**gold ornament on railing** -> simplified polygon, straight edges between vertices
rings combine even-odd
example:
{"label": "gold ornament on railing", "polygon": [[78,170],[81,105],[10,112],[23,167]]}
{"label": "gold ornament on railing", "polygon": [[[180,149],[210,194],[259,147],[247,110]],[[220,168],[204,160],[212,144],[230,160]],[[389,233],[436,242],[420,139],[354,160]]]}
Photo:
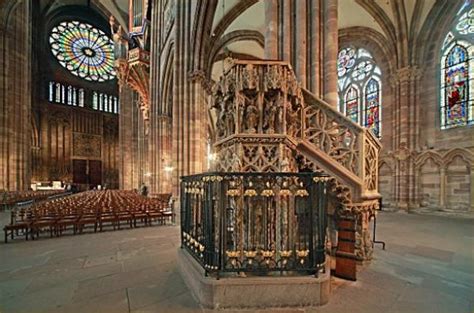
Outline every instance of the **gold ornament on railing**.
{"label": "gold ornament on railing", "polygon": [[314,177],[313,180],[315,182],[325,182],[329,180],[331,178],[327,177]]}
{"label": "gold ornament on railing", "polygon": [[252,265],[253,264],[253,260],[255,259],[257,255],[257,251],[244,251],[244,256],[245,256],[247,260],[249,265]]}
{"label": "gold ornament on railing", "polygon": [[283,187],[284,188],[280,189],[279,194],[281,196],[289,196],[291,195],[291,191],[288,188],[288,184],[285,180],[282,185]]}
{"label": "gold ornament on railing", "polygon": [[240,190],[238,189],[229,189],[228,191],[227,189],[226,195],[230,197],[236,197],[240,196]]}
{"label": "gold ornament on railing", "polygon": [[227,257],[228,257],[231,264],[231,265],[235,267],[238,263],[238,259],[240,255],[240,251],[234,250],[235,251],[229,250],[231,251],[227,250],[226,253]]}
{"label": "gold ornament on railing", "polygon": [[251,187],[253,186],[252,182],[249,182],[249,186],[250,188],[245,190],[244,195],[244,196],[251,197],[257,196],[257,193],[255,189]]}
{"label": "gold ornament on railing", "polygon": [[304,197],[309,196],[309,194],[307,190],[303,188],[303,184],[301,181],[300,185],[300,189],[299,189],[295,192],[295,196],[300,197]]}
{"label": "gold ornament on railing", "polygon": [[269,265],[272,260],[274,256],[274,251],[268,250],[265,250],[261,251],[262,256],[265,263],[265,264]]}
{"label": "gold ornament on railing", "polygon": [[304,265],[305,259],[309,254],[309,250],[296,250],[296,253],[300,263]]}
{"label": "gold ornament on railing", "polygon": [[280,250],[281,262],[284,267],[288,262],[288,258],[289,259],[292,253],[292,251],[290,250],[282,250],[281,252]]}
{"label": "gold ornament on railing", "polygon": [[274,191],[270,188],[271,186],[270,187],[270,182],[266,182],[266,189],[264,189],[261,193],[262,196],[267,197],[273,197],[274,195]]}
{"label": "gold ornament on railing", "polygon": [[223,180],[223,177],[221,176],[216,175],[212,176],[206,176],[202,177],[202,181],[206,182],[208,181],[212,182],[216,181],[219,182]]}

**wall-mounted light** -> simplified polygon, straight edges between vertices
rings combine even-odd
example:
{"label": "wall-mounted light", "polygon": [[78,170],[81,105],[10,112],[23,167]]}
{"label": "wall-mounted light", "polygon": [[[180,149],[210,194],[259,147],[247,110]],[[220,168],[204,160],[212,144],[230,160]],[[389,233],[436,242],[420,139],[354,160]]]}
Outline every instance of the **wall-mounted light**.
{"label": "wall-mounted light", "polygon": [[175,169],[171,166],[164,166],[164,170],[166,173],[170,173]]}
{"label": "wall-mounted light", "polygon": [[151,177],[152,175],[152,173],[150,172],[148,172],[143,175],[146,177]]}

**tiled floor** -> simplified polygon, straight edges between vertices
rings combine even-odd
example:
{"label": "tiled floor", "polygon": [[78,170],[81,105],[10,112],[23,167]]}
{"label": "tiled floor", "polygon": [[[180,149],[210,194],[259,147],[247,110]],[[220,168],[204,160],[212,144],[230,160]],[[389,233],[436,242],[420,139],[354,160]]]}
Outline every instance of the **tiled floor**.
{"label": "tiled floor", "polygon": [[[19,312],[37,313],[46,312],[88,313],[101,312],[208,312],[197,305],[177,272],[176,263],[176,251],[179,245],[178,227],[166,226],[38,240],[34,242],[17,241],[7,244],[0,244],[0,313]],[[428,312],[451,313],[473,312],[474,290],[474,219],[395,213],[380,213],[378,221],[378,239],[387,241],[386,252],[377,245],[374,261],[360,272],[358,282],[350,282],[334,279],[330,303],[322,307],[303,309],[288,309],[266,310],[270,312],[344,312],[357,313],[384,312],[388,313],[407,312]]]}

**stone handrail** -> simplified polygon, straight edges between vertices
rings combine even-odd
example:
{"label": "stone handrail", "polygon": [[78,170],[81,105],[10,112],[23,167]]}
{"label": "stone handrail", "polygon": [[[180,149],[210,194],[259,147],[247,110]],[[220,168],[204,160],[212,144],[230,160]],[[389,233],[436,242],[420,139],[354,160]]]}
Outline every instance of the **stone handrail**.
{"label": "stone handrail", "polygon": [[381,146],[378,140],[371,131],[357,124],[348,118],[331,106],[322,100],[317,98],[308,91],[303,89],[304,103],[304,123],[303,141],[309,142],[360,179],[362,198],[373,198],[378,196],[378,157]]}
{"label": "stone handrail", "polygon": [[324,152],[354,174],[358,176],[362,175],[360,160],[361,144],[361,138],[364,132],[364,129],[334,109],[333,107],[312,95],[311,92],[304,90],[304,125],[303,140],[307,140]]}

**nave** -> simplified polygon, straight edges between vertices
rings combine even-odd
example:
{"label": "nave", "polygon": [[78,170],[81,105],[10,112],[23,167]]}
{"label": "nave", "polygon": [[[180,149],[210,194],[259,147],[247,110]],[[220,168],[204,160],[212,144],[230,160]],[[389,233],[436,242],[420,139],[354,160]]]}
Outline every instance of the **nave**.
{"label": "nave", "polygon": [[[20,241],[2,246],[0,250],[0,300],[3,312],[46,312],[50,313],[69,312],[133,313],[158,312],[162,313],[199,312],[211,312],[200,307],[193,299],[177,270],[176,256],[179,245],[179,228],[175,226],[145,227],[113,232],[91,233],[75,236],[35,241]],[[264,310],[265,312],[332,313],[346,312],[359,313],[384,312],[388,313],[433,312],[469,312],[473,306],[472,291],[474,287],[474,277],[472,273],[473,253],[465,248],[474,246],[474,237],[465,235],[474,233],[474,219],[461,219],[453,217],[381,212],[378,217],[377,239],[386,241],[387,245],[385,252],[376,244],[372,265],[362,269],[355,283],[332,277],[331,301],[324,307]],[[9,216],[4,211],[0,214],[2,223],[8,222]],[[261,312],[254,310],[242,312]]]}

